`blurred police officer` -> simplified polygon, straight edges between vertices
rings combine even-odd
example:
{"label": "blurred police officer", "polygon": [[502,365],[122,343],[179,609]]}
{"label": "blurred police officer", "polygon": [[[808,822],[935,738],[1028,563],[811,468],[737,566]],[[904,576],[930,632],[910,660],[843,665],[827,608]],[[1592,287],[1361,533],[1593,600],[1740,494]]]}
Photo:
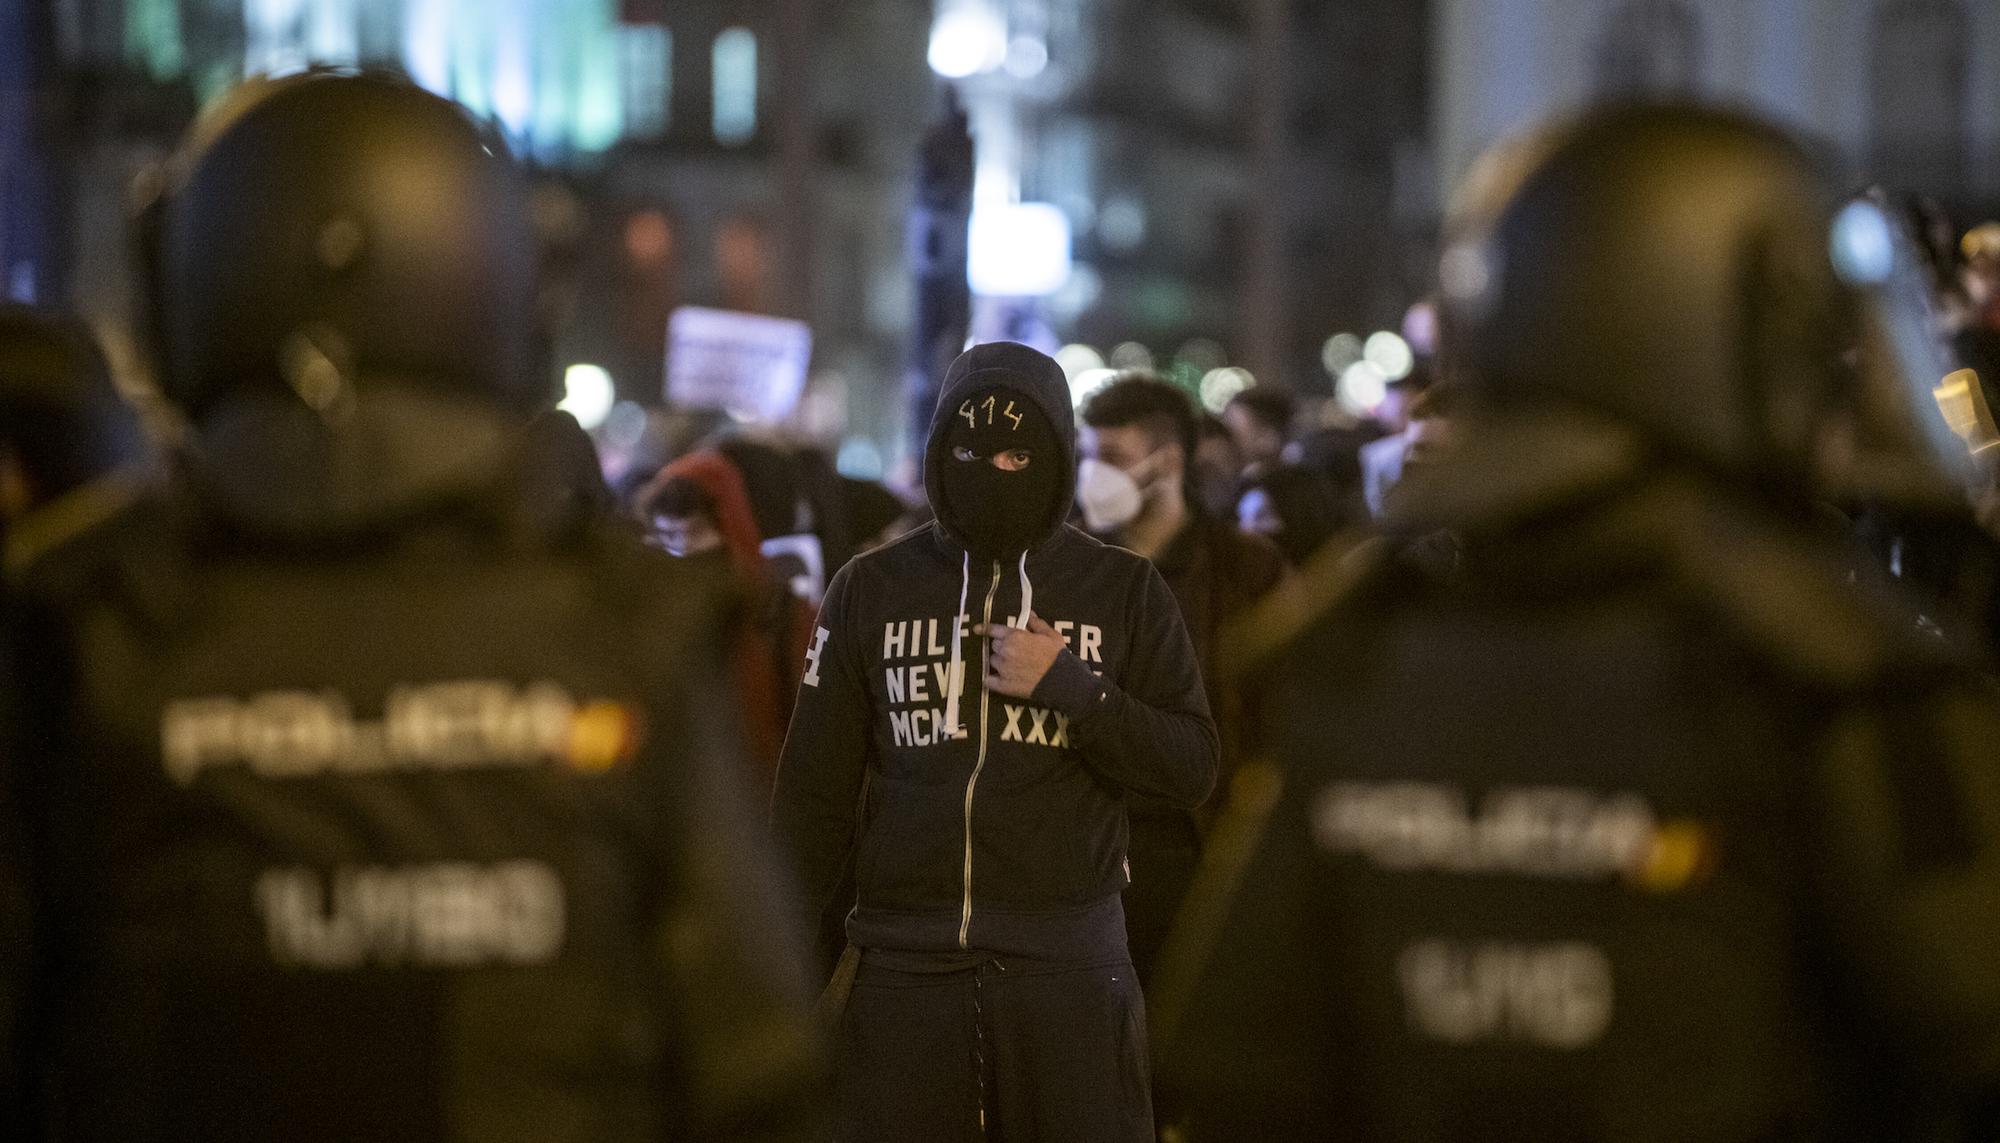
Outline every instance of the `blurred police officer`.
{"label": "blurred police officer", "polygon": [[1838,483],[1918,498],[1949,493],[1921,451],[1917,411],[1840,358],[1870,318],[1894,245],[1879,216],[1838,214],[1803,153],[1771,129],[1719,113],[1657,107],[1599,112],[1502,153],[1471,182],[1442,262],[1448,338],[1466,385],[1453,446],[1402,490],[1405,534],[1448,528],[1463,540],[1463,567],[1445,582],[1403,566],[1388,542],[1320,572],[1263,658],[1283,720],[1259,805],[1208,866],[1160,1013],[1165,1068],[1198,1110],[1190,1131],[1207,1139],[1664,1141],[1995,1138],[1974,1117],[2000,1080],[2000,721],[1988,689],[1896,606],[1850,588],[1834,541],[1813,531],[1813,500]]}
{"label": "blurred police officer", "polygon": [[810,1123],[812,1081],[788,942],[758,836],[733,789],[736,771],[695,683],[710,672],[714,609],[704,592],[584,503],[565,519],[519,487],[521,472],[549,474],[526,423],[550,396],[531,355],[535,256],[521,173],[458,107],[390,78],[313,73],[247,84],[196,125],[146,224],[163,388],[192,422],[182,475],[164,501],[127,514],[89,586],[23,607],[11,624],[0,884],[0,1024],[9,1052],[0,1105],[24,1119],[7,1138],[501,1140],[789,1137]]}

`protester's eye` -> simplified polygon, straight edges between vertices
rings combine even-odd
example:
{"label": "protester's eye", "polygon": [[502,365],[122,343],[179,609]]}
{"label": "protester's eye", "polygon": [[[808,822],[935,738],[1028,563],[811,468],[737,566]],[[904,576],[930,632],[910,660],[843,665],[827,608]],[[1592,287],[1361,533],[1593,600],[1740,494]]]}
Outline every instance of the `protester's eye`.
{"label": "protester's eye", "polygon": [[969,448],[965,446],[958,446],[953,449],[952,454],[956,460],[963,462],[970,462],[977,459],[976,454]]}
{"label": "protester's eye", "polygon": [[1025,449],[1015,449],[998,454],[994,459],[995,465],[1005,471],[1018,471],[1027,467],[1032,459],[1032,453]]}

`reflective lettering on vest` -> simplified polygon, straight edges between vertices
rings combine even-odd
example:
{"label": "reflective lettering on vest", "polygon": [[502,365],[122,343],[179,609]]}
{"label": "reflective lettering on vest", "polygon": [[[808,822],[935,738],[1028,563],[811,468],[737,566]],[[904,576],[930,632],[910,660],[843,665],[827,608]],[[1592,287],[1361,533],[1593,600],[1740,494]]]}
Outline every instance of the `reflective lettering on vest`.
{"label": "reflective lettering on vest", "polygon": [[1312,822],[1314,841],[1331,853],[1360,855],[1382,869],[1395,872],[1432,871],[1458,874],[1499,874],[1566,879],[1590,879],[1634,875],[1648,868],[1664,835],[1648,800],[1639,794],[1558,787],[1493,788],[1476,800],[1459,786],[1438,783],[1346,781],[1325,786],[1314,799]]}
{"label": "reflective lettering on vest", "polygon": [[256,881],[255,904],[264,924],[269,955],[279,965],[324,970],[376,967],[468,968],[489,965],[539,965],[555,960],[562,947],[567,929],[563,880],[544,862],[522,860],[486,865],[460,861],[398,867],[340,866],[325,874],[303,867],[267,869]]}
{"label": "reflective lettering on vest", "polygon": [[1450,1043],[1511,1042],[1564,1050],[1582,1049],[1600,1040],[1610,1025],[1615,1004],[1611,961],[1601,949],[1587,943],[1519,944],[1500,942],[1464,943],[1441,938],[1411,943],[1400,955],[1397,967],[1408,1025],[1418,1036]]}

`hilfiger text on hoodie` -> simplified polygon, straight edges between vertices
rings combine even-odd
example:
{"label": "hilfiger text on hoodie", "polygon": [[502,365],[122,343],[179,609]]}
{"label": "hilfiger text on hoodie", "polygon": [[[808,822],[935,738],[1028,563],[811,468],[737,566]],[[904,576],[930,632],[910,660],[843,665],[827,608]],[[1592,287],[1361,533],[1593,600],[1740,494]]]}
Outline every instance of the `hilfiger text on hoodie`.
{"label": "hilfiger text on hoodie", "polygon": [[[891,620],[882,626],[883,691],[894,741],[897,746],[930,746],[953,738],[946,724],[946,697],[956,689],[964,702],[965,662],[950,662],[949,622],[934,618]],[[1018,700],[1001,699],[998,706],[1004,721],[997,740],[1057,748],[1069,746],[1067,714]],[[1049,621],[1075,656],[1100,670],[1103,662],[1103,627],[1067,619]],[[962,645],[972,646],[973,616],[962,614],[958,618]],[[959,736],[969,734],[961,725]]]}
{"label": "hilfiger text on hoodie", "polygon": [[[1172,595],[1149,562],[1066,527],[1021,562],[991,561],[973,566],[932,529],[924,529],[856,560],[835,577],[813,635],[773,805],[778,832],[800,863],[802,882],[814,911],[855,909],[849,932],[910,951],[992,948],[1057,957],[1074,950],[1048,947],[1042,919],[1070,915],[1115,898],[1125,883],[1126,794],[1133,791],[1192,806],[1206,796],[1214,778],[1216,745],[1199,671]],[[1063,638],[1066,648],[1027,700],[990,692],[983,684],[987,640],[973,633],[980,624],[1020,624],[1021,601],[1031,591],[1033,609]],[[858,895],[851,903],[831,899],[850,856]],[[867,806],[857,818],[864,773],[868,776]]]}

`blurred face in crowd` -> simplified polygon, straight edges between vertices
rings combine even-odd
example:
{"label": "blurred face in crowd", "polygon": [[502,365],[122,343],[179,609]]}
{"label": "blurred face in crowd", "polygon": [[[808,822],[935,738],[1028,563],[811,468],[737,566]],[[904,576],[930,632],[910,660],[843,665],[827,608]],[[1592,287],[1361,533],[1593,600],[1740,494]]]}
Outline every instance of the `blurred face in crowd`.
{"label": "blurred face in crowd", "polygon": [[1268,493],[1263,488],[1253,488],[1244,493],[1238,505],[1238,524],[1243,531],[1268,537],[1278,535],[1283,529],[1283,524]]}
{"label": "blurred face in crowd", "polygon": [[1232,404],[1225,409],[1222,416],[1246,464],[1269,464],[1279,460],[1285,443],[1283,433],[1265,422],[1246,405]]}
{"label": "blurred face in crowd", "polygon": [[656,528],[661,544],[670,554],[683,557],[700,555],[719,550],[723,545],[723,538],[715,522],[705,514],[679,516],[662,514],[656,518]]}
{"label": "blurred face in crowd", "polygon": [[1184,450],[1143,425],[1133,424],[1101,427],[1081,426],[1079,432],[1079,442],[1083,456],[1120,469],[1139,487],[1145,506],[1150,508],[1178,493],[1185,469]]}
{"label": "blurred face in crowd", "polygon": [[1412,403],[1416,395],[1416,390],[1406,386],[1392,384],[1386,388],[1383,399],[1375,413],[1376,419],[1391,433],[1402,432],[1410,426],[1410,412]]}

